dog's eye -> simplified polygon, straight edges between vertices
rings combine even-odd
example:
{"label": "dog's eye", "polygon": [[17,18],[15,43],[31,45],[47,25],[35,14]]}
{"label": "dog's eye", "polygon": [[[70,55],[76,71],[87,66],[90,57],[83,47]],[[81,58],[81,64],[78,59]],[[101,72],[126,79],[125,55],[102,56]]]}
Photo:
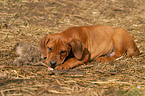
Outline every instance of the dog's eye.
{"label": "dog's eye", "polygon": [[44,57],[44,59],[47,59],[47,57]]}
{"label": "dog's eye", "polygon": [[61,51],[60,54],[62,54],[66,53],[66,51]]}
{"label": "dog's eye", "polygon": [[52,53],[52,49],[50,48],[48,48],[50,53],[51,51]]}

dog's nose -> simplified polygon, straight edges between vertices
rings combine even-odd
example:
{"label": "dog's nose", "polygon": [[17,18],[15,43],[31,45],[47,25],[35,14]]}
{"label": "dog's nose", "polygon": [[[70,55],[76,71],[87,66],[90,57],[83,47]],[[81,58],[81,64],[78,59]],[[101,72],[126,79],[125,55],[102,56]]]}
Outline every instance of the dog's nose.
{"label": "dog's nose", "polygon": [[50,61],[51,66],[52,65],[55,65],[56,63],[56,61]]}

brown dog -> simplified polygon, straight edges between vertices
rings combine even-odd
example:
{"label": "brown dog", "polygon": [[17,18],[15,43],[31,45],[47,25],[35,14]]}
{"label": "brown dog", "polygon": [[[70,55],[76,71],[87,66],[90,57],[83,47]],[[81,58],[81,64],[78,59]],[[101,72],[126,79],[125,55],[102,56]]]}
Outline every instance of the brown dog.
{"label": "brown dog", "polygon": [[39,44],[41,52],[46,59],[47,60],[45,60],[47,64],[50,64],[50,66],[60,70],[72,68],[77,66],[80,64],[85,63],[89,61],[94,59],[95,60],[98,62],[108,62],[113,61],[126,53],[127,53],[127,57],[134,55],[139,55],[140,52],[139,51],[132,38],[129,33],[122,28],[113,28],[109,26],[99,25],[94,25],[96,26],[91,26],[73,27],[69,28],[60,33],[57,33],[45,36],[40,42],[40,44]]}

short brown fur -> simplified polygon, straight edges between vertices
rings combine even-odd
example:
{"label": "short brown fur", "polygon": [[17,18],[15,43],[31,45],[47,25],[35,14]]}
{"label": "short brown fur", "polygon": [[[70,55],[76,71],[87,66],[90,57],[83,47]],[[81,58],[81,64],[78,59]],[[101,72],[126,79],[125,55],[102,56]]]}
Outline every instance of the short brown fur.
{"label": "short brown fur", "polygon": [[139,55],[139,50],[135,44],[130,34],[122,28],[115,28],[108,26],[100,25],[96,25],[94,26],[90,26],[72,27],[67,29],[60,33],[57,33],[45,36],[39,43],[40,49],[44,57],[46,57],[46,63],[49,64],[53,62],[55,65],[55,69],[59,69],[59,70],[72,68],[77,66],[83,63],[87,63],[89,61],[94,59],[95,60],[98,62],[100,62],[104,63],[113,61],[123,55],[127,53],[127,55],[125,56],[129,57],[133,55]]}

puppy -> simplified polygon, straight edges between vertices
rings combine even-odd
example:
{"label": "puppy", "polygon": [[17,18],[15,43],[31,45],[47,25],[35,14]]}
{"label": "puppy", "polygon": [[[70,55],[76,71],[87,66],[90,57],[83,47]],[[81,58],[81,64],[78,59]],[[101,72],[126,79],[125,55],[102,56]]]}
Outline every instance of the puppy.
{"label": "puppy", "polygon": [[65,30],[60,33],[56,33],[54,34],[48,35],[41,39],[39,45],[41,53],[42,53],[46,63],[50,66],[56,69],[62,70],[63,69],[67,69],[75,67],[83,63],[86,63],[91,60],[97,60],[95,61],[104,63],[113,61],[123,55],[128,54],[125,56],[129,57],[133,55],[139,55],[139,50],[135,44],[132,37],[131,36],[127,31],[122,28],[114,28],[109,26],[101,25],[96,25],[92,26],[88,26],[72,27]]}

